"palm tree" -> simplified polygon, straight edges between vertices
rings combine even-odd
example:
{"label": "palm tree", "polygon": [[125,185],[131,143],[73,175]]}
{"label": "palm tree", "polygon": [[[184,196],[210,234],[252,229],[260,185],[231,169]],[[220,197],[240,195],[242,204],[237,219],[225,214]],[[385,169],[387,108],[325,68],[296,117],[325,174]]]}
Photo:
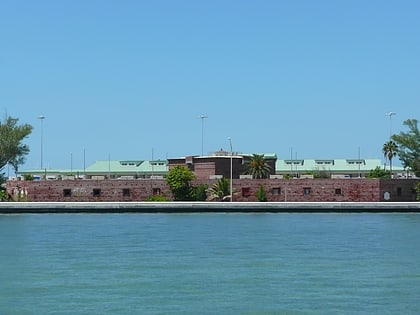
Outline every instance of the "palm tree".
{"label": "palm tree", "polygon": [[210,195],[211,196],[209,196],[211,200],[221,201],[226,199],[226,197],[230,195],[229,190],[229,180],[225,178],[220,178],[208,191]]}
{"label": "palm tree", "polygon": [[271,167],[267,162],[263,154],[262,155],[258,154],[253,154],[251,158],[251,159],[246,161],[244,166],[245,170],[245,174],[250,175],[254,178],[268,178],[271,172]]}
{"label": "palm tree", "polygon": [[390,164],[390,176],[392,179],[392,159],[397,155],[398,147],[396,143],[394,141],[390,140],[383,145],[382,151],[385,157],[389,160]]}

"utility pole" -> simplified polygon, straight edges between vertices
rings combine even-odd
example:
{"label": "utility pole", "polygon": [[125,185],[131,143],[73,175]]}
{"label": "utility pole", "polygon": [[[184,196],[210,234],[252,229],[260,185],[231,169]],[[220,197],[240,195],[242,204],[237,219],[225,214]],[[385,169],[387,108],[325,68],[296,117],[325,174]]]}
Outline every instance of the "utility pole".
{"label": "utility pole", "polygon": [[208,118],[208,116],[207,116],[203,114],[198,117],[201,119],[201,156],[205,155],[204,154],[204,119]]}
{"label": "utility pole", "polygon": [[41,115],[37,118],[40,119],[41,125],[41,133],[40,154],[40,168],[43,169],[43,122],[45,118],[45,116],[43,115]]}
{"label": "utility pole", "polygon": [[392,135],[392,116],[396,115],[396,113],[391,111],[384,114],[388,116],[389,116],[390,132],[390,138]]}

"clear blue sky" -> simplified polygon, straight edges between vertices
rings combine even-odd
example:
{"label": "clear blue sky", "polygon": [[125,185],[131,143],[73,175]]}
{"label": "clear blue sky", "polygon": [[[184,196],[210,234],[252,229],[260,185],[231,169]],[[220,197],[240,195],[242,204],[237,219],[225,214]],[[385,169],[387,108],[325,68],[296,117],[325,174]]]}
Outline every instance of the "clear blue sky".
{"label": "clear blue sky", "polygon": [[26,142],[32,150],[23,169],[40,168],[40,114],[46,117],[43,123],[43,164],[50,168],[73,168],[83,167],[83,150],[87,166],[97,160],[118,159],[147,159],[162,158],[201,154],[201,113],[209,116],[204,121],[204,153],[230,148],[227,138],[231,136],[234,151],[250,153],[275,153],[281,158],[297,157],[302,158],[357,158],[359,150],[362,158],[382,158],[381,147],[388,140],[390,129],[388,111],[397,112],[392,118],[392,132],[403,131],[402,121],[411,118],[420,119],[420,1],[336,1],[225,0],[197,1],[77,1],[34,1],[2,0],[0,4],[0,110],[35,128]]}

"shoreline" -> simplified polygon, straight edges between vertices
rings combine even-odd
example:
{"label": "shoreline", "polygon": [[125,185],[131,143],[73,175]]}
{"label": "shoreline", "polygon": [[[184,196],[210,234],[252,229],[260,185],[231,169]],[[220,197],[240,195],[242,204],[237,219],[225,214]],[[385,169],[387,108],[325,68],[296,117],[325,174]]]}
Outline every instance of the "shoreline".
{"label": "shoreline", "polygon": [[5,202],[0,204],[0,214],[19,214],[32,213],[36,214],[49,213],[206,213],[306,213],[326,213],[330,212],[343,213],[359,213],[363,212],[368,213],[390,212],[399,213],[415,213],[420,212],[420,202]]}

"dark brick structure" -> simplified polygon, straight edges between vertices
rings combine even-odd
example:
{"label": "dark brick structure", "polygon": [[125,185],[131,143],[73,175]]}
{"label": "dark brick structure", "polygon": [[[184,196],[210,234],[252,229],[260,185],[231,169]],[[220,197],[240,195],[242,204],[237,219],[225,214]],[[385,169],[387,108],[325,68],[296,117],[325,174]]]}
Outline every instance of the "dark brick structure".
{"label": "dark brick structure", "polygon": [[[170,171],[174,166],[185,166],[195,173],[194,174],[198,180],[204,180],[209,179],[213,176],[221,176],[226,178],[230,178],[230,156],[190,156],[185,158],[173,159],[168,159],[168,166]],[[240,175],[243,174],[243,156],[232,156],[232,171],[233,169],[232,177],[235,179],[239,179]]]}
{"label": "dark brick structure", "polygon": [[[257,201],[256,192],[262,184],[267,195],[268,201],[289,202],[324,202],[328,201],[343,202],[375,202],[386,201],[389,195],[389,201],[415,201],[414,187],[418,180],[410,179],[395,179],[391,180],[375,179],[294,179],[290,180],[284,179],[233,179],[234,201]],[[144,179],[130,180],[54,180],[32,181],[7,181],[7,191],[14,200],[25,200],[37,202],[42,201],[87,201],[93,202],[112,201],[142,201],[153,195],[164,195],[171,197],[169,188],[164,180]],[[192,185],[207,184],[210,188],[218,180],[202,179],[196,179]]]}

